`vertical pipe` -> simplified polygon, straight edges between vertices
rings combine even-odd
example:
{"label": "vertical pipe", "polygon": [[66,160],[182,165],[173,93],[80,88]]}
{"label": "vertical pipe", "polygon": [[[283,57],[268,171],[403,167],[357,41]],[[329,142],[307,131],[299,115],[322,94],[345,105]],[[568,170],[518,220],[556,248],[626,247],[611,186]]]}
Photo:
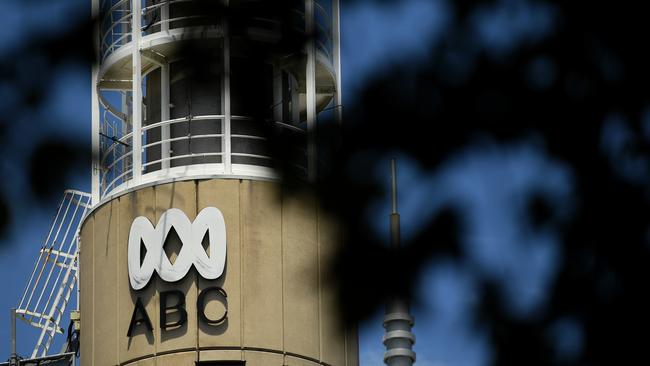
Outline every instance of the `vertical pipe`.
{"label": "vertical pipe", "polygon": [[306,109],[308,137],[308,180],[315,181],[317,169],[316,132],[316,88],[315,71],[316,67],[315,52],[315,40],[314,11],[314,4],[313,0],[305,0],[305,9],[306,33],[309,38],[306,47],[307,58],[306,73]]}
{"label": "vertical pipe", "polygon": [[230,46],[229,29],[227,20],[224,16],[223,21],[223,58],[224,56],[223,63],[224,72],[223,79],[223,101],[224,107],[223,111],[224,116],[223,137],[223,151],[222,160],[224,164],[224,174],[232,174],[232,163],[231,152],[232,148],[231,141],[231,123],[232,119],[231,112],[230,76],[231,72],[230,65]]}
{"label": "vertical pipe", "polygon": [[332,27],[333,55],[333,59],[336,82],[335,107],[335,121],[340,126],[342,125],[343,115],[342,117],[343,111],[342,107],[343,103],[342,89],[341,62],[341,50],[340,27],[340,7],[339,0],[332,0]]}
{"label": "vertical pipe", "polygon": [[18,364],[18,359],[16,351],[16,310],[17,309],[13,308],[10,310],[11,322],[11,348],[10,365],[13,366],[17,366]]}
{"label": "vertical pipe", "polygon": [[[161,67],[161,121],[166,121],[170,119],[170,65],[166,61]],[[161,157],[162,161],[161,165],[162,169],[168,169],[170,166],[170,144],[168,140],[170,139],[170,124],[161,125],[161,140],[163,141],[161,147]]]}
{"label": "vertical pipe", "polygon": [[[100,201],[100,148],[100,123],[99,102],[97,86],[98,82],[98,75],[99,69],[98,62],[93,62],[91,69],[91,120],[92,124],[91,131],[92,158],[91,169],[91,184],[92,204],[95,205]],[[99,31],[99,0],[92,0],[91,9],[91,15],[94,22],[93,31],[93,49],[95,57],[100,58],[99,43],[100,36]]]}
{"label": "vertical pipe", "polygon": [[140,44],[141,34],[141,0],[132,0],[132,25],[131,29],[132,41],[132,132],[132,174],[133,180],[136,185],[140,182],[142,171],[142,88]]}

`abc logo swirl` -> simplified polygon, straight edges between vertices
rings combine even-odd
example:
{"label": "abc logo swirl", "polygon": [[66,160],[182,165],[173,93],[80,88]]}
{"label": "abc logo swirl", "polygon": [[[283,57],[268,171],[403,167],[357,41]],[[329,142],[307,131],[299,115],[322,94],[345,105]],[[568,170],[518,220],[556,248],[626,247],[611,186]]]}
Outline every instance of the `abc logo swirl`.
{"label": "abc logo swirl", "polygon": [[[137,217],[132,223],[129,235],[128,246],[128,270],[131,287],[135,290],[140,290],[148,284],[154,272],[158,272],[159,277],[166,282],[175,282],[181,280],[193,266],[204,279],[212,280],[220,277],[224,270],[226,258],[226,232],[223,214],[217,208],[207,207],[202,210],[192,223],[182,210],[172,208],[162,214],[155,228],[146,217]],[[176,231],[182,243],[182,247],[173,265],[162,248],[172,227]],[[209,241],[209,250],[207,253],[201,243],[207,232]],[[141,243],[145,248],[144,257],[141,261]]]}

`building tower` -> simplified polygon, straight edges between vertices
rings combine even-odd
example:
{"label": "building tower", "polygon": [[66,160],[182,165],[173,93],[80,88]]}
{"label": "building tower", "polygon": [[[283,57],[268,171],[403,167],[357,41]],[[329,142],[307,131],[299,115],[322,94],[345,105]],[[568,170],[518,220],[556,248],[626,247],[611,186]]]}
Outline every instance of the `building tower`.
{"label": "building tower", "polygon": [[[339,0],[309,0],[278,2],[245,0],[92,0],[93,13],[99,20],[95,34],[99,64],[93,71],[93,134],[92,207],[82,223],[80,234],[80,354],[82,366],[117,365],[245,365],[252,366],[313,365],[358,366],[357,331],[341,326],[333,294],[325,279],[328,263],[339,242],[336,221],[322,213],[314,197],[297,198],[280,185],[266,134],[271,130],[299,142],[291,166],[308,180],[317,175],[317,151],[314,137],[319,120],[340,120]],[[284,47],[287,30],[307,40],[296,49]],[[278,15],[269,5],[290,6],[289,11]]]}

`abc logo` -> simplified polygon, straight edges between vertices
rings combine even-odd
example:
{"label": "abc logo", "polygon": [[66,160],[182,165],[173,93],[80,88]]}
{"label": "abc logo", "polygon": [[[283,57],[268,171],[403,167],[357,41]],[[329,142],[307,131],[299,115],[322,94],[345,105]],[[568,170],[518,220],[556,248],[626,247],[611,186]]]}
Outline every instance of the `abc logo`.
{"label": "abc logo", "polygon": [[[158,272],[159,277],[166,282],[175,282],[181,280],[193,266],[204,279],[212,280],[220,277],[224,270],[226,258],[226,232],[223,214],[216,207],[206,207],[198,215],[192,223],[181,210],[173,208],[162,214],[155,228],[146,217],[137,217],[132,223],[129,235],[128,246],[128,268],[130,284],[134,290],[140,290],[148,284],[154,272]],[[182,242],[182,247],[173,265],[164,251],[163,247],[169,233],[173,227]],[[207,232],[209,242],[209,257],[201,243]],[[141,254],[142,244],[146,250],[143,260]]]}

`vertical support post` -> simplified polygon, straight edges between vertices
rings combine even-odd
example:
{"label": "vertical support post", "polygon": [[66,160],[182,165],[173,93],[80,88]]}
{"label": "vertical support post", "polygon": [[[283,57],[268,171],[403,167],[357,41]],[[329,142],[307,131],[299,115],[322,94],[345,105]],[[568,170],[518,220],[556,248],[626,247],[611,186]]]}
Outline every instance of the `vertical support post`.
{"label": "vertical support post", "polygon": [[133,180],[136,185],[140,183],[142,172],[142,88],[140,44],[141,36],[141,19],[142,5],[141,0],[132,0],[132,25],[131,29],[132,33],[132,119],[132,174]]}
{"label": "vertical support post", "polygon": [[291,91],[291,122],[295,125],[299,125],[301,121],[300,118],[300,86],[297,80],[290,76],[288,79]]}
{"label": "vertical support post", "polygon": [[227,19],[223,17],[223,91],[223,110],[224,114],[223,127],[223,138],[222,151],[223,149],[222,161],[224,165],[224,174],[232,174],[232,158],[231,154],[232,150],[231,139],[231,124],[232,120],[231,109],[231,91],[230,84],[231,68],[229,26]]}
{"label": "vertical support post", "polygon": [[18,364],[18,358],[16,350],[16,310],[17,309],[13,308],[10,310],[11,322],[11,347],[10,366],[17,366]]}
{"label": "vertical support post", "polygon": [[333,59],[336,82],[336,91],[334,103],[335,103],[335,121],[340,126],[342,125],[343,115],[343,108],[342,110],[343,102],[342,90],[341,63],[341,50],[340,27],[340,7],[339,0],[332,0],[332,23],[331,27],[332,31],[333,55]]}
{"label": "vertical support post", "polygon": [[[125,118],[120,120],[122,130],[122,134],[128,133],[128,127],[133,124],[131,120],[132,116],[128,114],[129,104],[128,95],[128,91],[125,90],[120,92],[121,104],[121,110],[124,114]],[[117,158],[115,149],[113,149],[114,159]],[[115,134],[115,132],[112,133]]]}
{"label": "vertical support post", "polygon": [[169,30],[169,0],[164,0],[164,2],[161,6],[160,10],[161,26],[161,31],[164,32],[168,32]]}
{"label": "vertical support post", "polygon": [[[391,217],[397,216],[399,218],[398,212],[397,187],[396,158],[391,159]],[[398,221],[391,220],[391,233],[399,233],[399,219]],[[392,239],[391,244],[396,247],[400,247],[399,239],[399,235],[395,238],[392,234]]]}
{"label": "vertical support post", "polygon": [[[120,118],[122,135],[126,135],[129,131],[132,126],[132,114],[129,114],[129,109],[128,90],[120,90],[121,104],[121,110],[125,118],[121,119]],[[123,163],[121,167],[121,171],[114,172],[116,171],[111,172],[111,178],[116,178],[120,174],[124,173],[126,174],[129,169],[132,169],[132,164],[133,158],[129,159],[124,159]],[[120,155],[117,149],[115,147],[111,152],[113,161],[119,157]],[[115,127],[112,127],[113,129],[112,135],[116,135]],[[126,149],[123,153],[127,153]],[[114,184],[113,188],[116,186]],[[105,179],[109,181],[111,180]]]}
{"label": "vertical support post", "polygon": [[273,68],[273,117],[274,121],[279,122],[283,122],[283,90],[282,69],[278,63],[274,63]]}
{"label": "vertical support post", "polygon": [[[91,205],[97,205],[100,199],[100,174],[101,170],[100,163],[100,124],[99,101],[97,86],[98,86],[98,75],[99,69],[98,62],[93,62],[91,69],[91,120],[92,124],[91,131],[92,160],[91,167],[91,194],[92,198]],[[94,22],[93,31],[93,49],[95,57],[100,58],[99,49],[99,0],[92,0],[91,9],[91,15]]]}
{"label": "vertical support post", "polygon": [[[166,121],[170,120],[170,65],[166,61],[161,67],[161,117],[161,121]],[[161,157],[162,161],[161,165],[162,169],[168,169],[170,166],[170,141],[169,143],[170,135],[170,124],[161,125],[161,140],[163,141],[161,147]]]}
{"label": "vertical support post", "polygon": [[[75,310],[78,311],[80,310],[80,292],[81,287],[80,280],[80,266],[81,260],[80,262],[81,254],[81,237],[79,233],[76,240],[77,242],[76,258],[77,268],[75,272],[76,282],[76,306]],[[85,211],[84,214],[85,216]]]}
{"label": "vertical support post", "polygon": [[308,160],[308,179],[313,182],[316,178],[317,166],[316,133],[316,85],[315,74],[316,68],[315,51],[315,37],[316,35],[314,21],[314,0],[305,0],[305,9],[306,33],[309,37],[306,47],[307,58],[306,73],[306,110],[307,120],[308,142],[307,150]]}

